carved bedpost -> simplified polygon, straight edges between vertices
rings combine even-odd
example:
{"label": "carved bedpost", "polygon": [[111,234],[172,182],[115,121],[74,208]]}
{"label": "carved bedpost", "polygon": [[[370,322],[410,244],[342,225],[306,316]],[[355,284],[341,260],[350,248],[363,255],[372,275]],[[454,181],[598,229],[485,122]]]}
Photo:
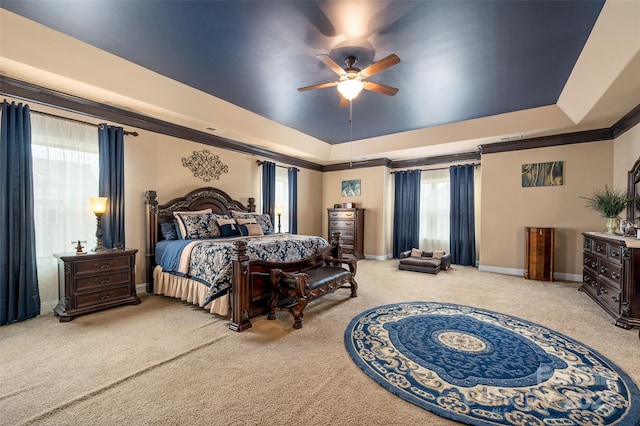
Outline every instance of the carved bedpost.
{"label": "carved bedpost", "polygon": [[232,279],[231,302],[231,323],[228,327],[234,331],[241,332],[251,327],[252,325],[249,319],[249,306],[250,302],[249,285],[248,264],[249,258],[246,254],[246,242],[243,240],[234,241],[234,247],[231,255],[232,265]]}
{"label": "carved bedpost", "polygon": [[337,259],[342,259],[342,248],[340,242],[340,232],[338,231],[334,231],[333,233],[332,231],[330,243],[332,248],[331,252],[331,256]]}
{"label": "carved bedpost", "polygon": [[255,207],[256,209],[255,202],[255,198],[253,197],[249,197],[248,199],[248,203],[247,208],[248,208],[250,212],[255,212]]}
{"label": "carved bedpost", "polygon": [[158,240],[157,231],[158,226],[157,221],[157,209],[158,203],[156,199],[157,195],[156,191],[149,190],[145,192],[146,202],[145,200],[147,234],[146,243],[145,264],[146,278],[147,284],[146,289],[147,293],[153,293],[153,269],[155,258],[155,246]]}

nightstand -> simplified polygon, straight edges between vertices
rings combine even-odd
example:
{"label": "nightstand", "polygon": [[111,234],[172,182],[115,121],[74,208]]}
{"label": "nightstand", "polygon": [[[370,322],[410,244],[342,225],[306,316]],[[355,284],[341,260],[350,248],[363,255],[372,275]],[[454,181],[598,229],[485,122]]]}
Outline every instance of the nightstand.
{"label": "nightstand", "polygon": [[136,293],[135,282],[135,256],[138,250],[134,249],[107,249],[102,251],[85,254],[66,253],[53,255],[58,259],[59,303],[54,309],[54,314],[59,316],[60,322],[71,321],[75,316],[125,304],[139,304],[140,300]]}

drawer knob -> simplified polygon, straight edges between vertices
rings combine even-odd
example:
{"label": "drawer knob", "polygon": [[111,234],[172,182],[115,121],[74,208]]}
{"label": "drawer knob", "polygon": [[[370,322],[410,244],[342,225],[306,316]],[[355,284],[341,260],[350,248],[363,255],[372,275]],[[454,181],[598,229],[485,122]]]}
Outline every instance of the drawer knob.
{"label": "drawer knob", "polygon": [[110,298],[111,294],[111,292],[108,293],[104,295],[99,295],[96,297],[100,300],[105,300]]}
{"label": "drawer knob", "polygon": [[613,302],[618,303],[619,303],[619,298],[616,296],[612,296],[611,298]]}
{"label": "drawer knob", "polygon": [[94,279],[94,282],[98,282],[100,284],[106,284],[110,282],[110,278],[112,277],[108,277],[101,280],[98,278]]}
{"label": "drawer knob", "polygon": [[597,246],[596,249],[597,252],[601,252],[602,250],[602,246]]}
{"label": "drawer knob", "polygon": [[603,265],[600,269],[600,273],[603,274],[607,274],[605,273],[609,270],[605,267]]}
{"label": "drawer knob", "polygon": [[620,275],[618,273],[614,272],[612,272],[611,275],[612,278],[616,280],[620,278]]}
{"label": "drawer knob", "polygon": [[619,256],[619,252],[617,251],[611,251],[611,256],[613,257],[617,257]]}
{"label": "drawer knob", "polygon": [[111,267],[109,262],[106,263],[95,263],[94,266],[99,269],[103,269]]}

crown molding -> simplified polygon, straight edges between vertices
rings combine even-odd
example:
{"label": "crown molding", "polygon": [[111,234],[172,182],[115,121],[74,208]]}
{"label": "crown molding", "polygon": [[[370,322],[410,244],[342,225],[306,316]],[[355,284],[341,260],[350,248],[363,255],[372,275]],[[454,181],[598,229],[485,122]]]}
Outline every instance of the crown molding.
{"label": "crown molding", "polygon": [[479,145],[477,152],[428,157],[394,161],[384,158],[328,165],[322,165],[242,143],[161,120],[132,111],[78,97],[8,77],[0,74],[0,94],[95,118],[199,143],[263,158],[302,168],[323,172],[382,166],[390,168],[407,168],[463,161],[474,161],[479,159],[481,155],[495,153],[615,139],[640,122],[640,104],[609,128],[584,131],[489,144]]}

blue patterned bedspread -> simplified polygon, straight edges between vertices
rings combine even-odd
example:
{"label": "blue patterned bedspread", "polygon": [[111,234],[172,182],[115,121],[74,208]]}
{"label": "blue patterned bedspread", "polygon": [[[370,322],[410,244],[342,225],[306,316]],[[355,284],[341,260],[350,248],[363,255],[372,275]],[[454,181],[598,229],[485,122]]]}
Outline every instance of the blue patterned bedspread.
{"label": "blue patterned bedspread", "polygon": [[231,256],[235,241],[241,238],[246,240],[246,253],[250,260],[258,259],[273,262],[288,262],[300,260],[309,257],[330,245],[323,237],[288,234],[271,234],[273,235],[207,240],[183,240],[171,241],[171,245],[165,248],[160,264],[165,272],[187,277],[202,283],[209,288],[204,306],[212,300],[225,294],[230,290],[232,281],[232,267]]}

